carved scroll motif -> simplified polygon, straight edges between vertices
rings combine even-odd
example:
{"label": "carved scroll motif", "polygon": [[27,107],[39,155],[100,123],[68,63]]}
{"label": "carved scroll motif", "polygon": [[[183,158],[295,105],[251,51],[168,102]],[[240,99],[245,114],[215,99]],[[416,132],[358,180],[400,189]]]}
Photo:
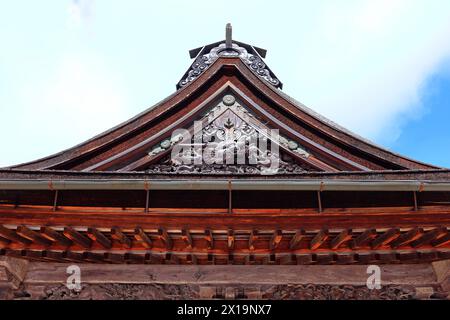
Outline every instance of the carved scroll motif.
{"label": "carved scroll motif", "polygon": [[197,58],[192,65],[188,73],[187,77],[179,82],[180,88],[185,86],[194,80],[215,61],[220,57],[238,57],[257,75],[271,84],[276,87],[280,86],[280,82],[277,78],[273,77],[263,61],[258,55],[250,54],[246,49],[235,44],[233,44],[231,49],[226,47],[224,42],[217,47],[213,48],[210,52]]}
{"label": "carved scroll motif", "polygon": [[278,153],[278,146],[273,153],[272,142],[300,156],[308,159],[309,153],[296,142],[278,134],[275,135],[258,120],[253,114],[236,102],[233,95],[225,95],[219,104],[204,115],[203,120],[204,125],[201,129],[201,135],[200,139],[190,136],[176,135],[154,146],[148,154],[151,158],[171,148],[180,147],[180,151],[171,150],[171,155],[166,157],[161,161],[148,167],[146,172],[153,173],[179,173],[222,174],[272,174],[297,173],[306,172],[305,168],[297,164],[289,153]]}

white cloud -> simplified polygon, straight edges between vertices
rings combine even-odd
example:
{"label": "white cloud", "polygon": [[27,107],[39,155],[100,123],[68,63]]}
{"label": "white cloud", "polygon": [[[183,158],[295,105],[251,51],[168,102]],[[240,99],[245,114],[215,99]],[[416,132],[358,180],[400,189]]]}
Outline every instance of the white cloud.
{"label": "white cloud", "polygon": [[93,11],[94,1],[92,0],[71,0],[68,8],[69,18],[68,23],[70,27],[74,28],[78,28],[86,24],[90,23],[93,15]]}
{"label": "white cloud", "polygon": [[[288,82],[284,79],[287,91],[317,111],[364,136],[388,144],[399,136],[402,126],[408,118],[417,116],[421,111],[420,91],[425,80],[438,69],[440,63],[450,55],[450,2],[429,2],[409,0],[348,2],[324,6],[317,18],[310,27],[315,33],[298,51],[297,74],[304,74],[308,76],[295,82]],[[300,34],[299,41],[303,41]]]}

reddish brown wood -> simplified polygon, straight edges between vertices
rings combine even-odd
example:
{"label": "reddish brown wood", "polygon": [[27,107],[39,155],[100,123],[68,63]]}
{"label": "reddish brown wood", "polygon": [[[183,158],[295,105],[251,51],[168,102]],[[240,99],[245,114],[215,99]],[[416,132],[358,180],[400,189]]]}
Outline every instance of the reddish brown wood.
{"label": "reddish brown wood", "polygon": [[377,234],[375,229],[368,229],[354,239],[351,245],[352,248],[358,248],[367,244],[370,240],[374,238]]}
{"label": "reddish brown wood", "polygon": [[276,249],[281,241],[283,236],[282,235],[282,231],[280,230],[275,230],[271,238],[270,243],[270,250],[272,250]]}
{"label": "reddish brown wood", "polygon": [[165,228],[160,228],[158,231],[160,239],[163,241],[167,249],[167,250],[171,250],[173,246],[173,242],[170,236],[167,232]]}
{"label": "reddish brown wood", "polygon": [[0,225],[0,236],[12,242],[17,242],[21,243],[25,245],[29,245],[33,242],[31,240],[24,238],[20,236],[13,230],[6,228],[5,227]]}
{"label": "reddish brown wood", "polygon": [[316,250],[317,249],[328,239],[329,235],[328,231],[327,229],[323,229],[317,233],[311,241],[310,245],[310,249],[312,250]]}
{"label": "reddish brown wood", "polygon": [[371,245],[372,249],[377,249],[384,246],[389,244],[392,241],[399,237],[401,231],[397,228],[392,228],[387,231],[383,234],[379,236],[371,242]]}
{"label": "reddish brown wood", "polygon": [[302,229],[298,229],[295,234],[292,238],[290,242],[289,247],[292,251],[293,250],[297,248],[304,237],[305,233],[306,232]]}
{"label": "reddish brown wood", "polygon": [[205,239],[207,243],[207,249],[214,249],[214,238],[212,233],[210,229],[206,229],[205,232]]}
{"label": "reddish brown wood", "polygon": [[150,249],[153,247],[153,243],[149,236],[145,233],[143,229],[139,227],[138,226],[135,230],[134,236],[138,242],[139,241],[145,248]]}
{"label": "reddish brown wood", "polygon": [[235,238],[234,231],[230,229],[229,229],[227,233],[227,239],[228,249],[230,250],[234,248],[235,242]]}
{"label": "reddish brown wood", "polygon": [[352,230],[350,229],[345,229],[342,231],[336,236],[333,239],[330,243],[330,249],[332,249],[334,250],[339,248],[344,243],[352,238]]}
{"label": "reddish brown wood", "polygon": [[16,230],[16,233],[20,236],[41,245],[46,246],[51,246],[53,242],[41,236],[40,233],[34,231],[30,229],[25,226],[18,226]]}
{"label": "reddish brown wood", "polygon": [[445,235],[447,232],[446,228],[440,227],[425,233],[419,238],[415,240],[410,243],[411,247],[416,248],[425,245],[438,238],[441,236]]}
{"label": "reddish brown wood", "polygon": [[253,250],[255,249],[254,244],[255,242],[258,238],[258,231],[256,230],[252,230],[249,237],[249,242],[248,244],[249,250]]}
{"label": "reddish brown wood", "polygon": [[103,233],[99,231],[95,228],[88,228],[88,233],[87,231],[88,236],[91,240],[96,242],[98,243],[106,249],[110,249],[112,247],[112,243]]}
{"label": "reddish brown wood", "polygon": [[70,227],[65,227],[63,233],[65,236],[78,245],[84,248],[88,249],[92,246],[92,241],[88,238],[83,235],[79,232]]}
{"label": "reddish brown wood", "polygon": [[114,227],[111,230],[111,237],[116,240],[120,242],[121,244],[127,248],[131,248],[132,247],[132,243],[130,239],[124,234],[120,228]]}
{"label": "reddish brown wood", "polygon": [[62,234],[56,231],[49,227],[41,227],[40,230],[41,236],[51,241],[56,243],[61,246],[70,246],[74,243]]}
{"label": "reddish brown wood", "polygon": [[183,229],[182,232],[182,239],[186,244],[188,246],[186,247],[191,249],[193,246],[193,240],[191,235],[188,229]]}
{"label": "reddish brown wood", "polygon": [[423,230],[424,229],[416,227],[403,234],[391,243],[391,247],[395,249],[399,247],[404,246],[417,239],[422,236]]}
{"label": "reddish brown wood", "polygon": [[447,232],[447,234],[440,237],[432,241],[431,244],[434,247],[442,247],[446,245],[450,244],[450,232]]}

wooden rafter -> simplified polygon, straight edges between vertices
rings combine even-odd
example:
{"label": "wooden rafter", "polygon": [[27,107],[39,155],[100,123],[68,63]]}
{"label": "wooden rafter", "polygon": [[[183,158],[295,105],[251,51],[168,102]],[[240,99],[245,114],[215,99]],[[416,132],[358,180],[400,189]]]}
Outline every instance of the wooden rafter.
{"label": "wooden rafter", "polygon": [[165,228],[161,228],[159,229],[158,230],[159,238],[163,241],[167,249],[167,250],[171,250],[173,246],[173,241],[171,237],[168,233],[166,229]]}
{"label": "wooden rafter", "polygon": [[127,248],[131,248],[132,246],[132,242],[128,237],[128,236],[123,233],[121,229],[117,227],[113,227],[111,230],[111,237],[116,240],[120,242],[121,244]]}
{"label": "wooden rafter", "polygon": [[331,240],[330,245],[330,249],[332,249],[334,250],[339,248],[344,243],[352,238],[352,230],[350,229],[344,229],[336,236]]}
{"label": "wooden rafter", "polygon": [[214,249],[214,239],[212,231],[210,229],[206,229],[205,232],[205,237],[204,237],[207,243],[207,248],[210,249]]}
{"label": "wooden rafter", "polygon": [[312,250],[316,250],[317,249],[328,239],[329,235],[329,233],[327,229],[322,229],[315,235],[311,241],[310,245],[310,249]]}
{"label": "wooden rafter", "polygon": [[365,245],[371,240],[376,237],[377,234],[375,229],[369,229],[365,231],[360,235],[355,238],[351,244],[352,248],[357,248],[361,247]]}
{"label": "wooden rafter", "polygon": [[62,234],[49,227],[41,227],[40,230],[40,234],[45,238],[59,245],[69,247],[67,246],[72,246],[73,242]]}
{"label": "wooden rafter", "polygon": [[270,247],[269,245],[270,250],[275,250],[278,246],[281,241],[283,236],[282,235],[282,231],[280,230],[275,230],[271,238],[270,243]]}
{"label": "wooden rafter", "polygon": [[401,235],[390,244],[393,249],[395,249],[402,246],[406,246],[406,245],[422,236],[423,232],[423,229],[421,228],[416,227]]}
{"label": "wooden rafter", "polygon": [[383,234],[379,236],[371,242],[371,245],[372,249],[377,249],[383,246],[387,245],[392,241],[399,237],[400,233],[400,232],[399,228],[392,228],[387,231]]}
{"label": "wooden rafter", "polygon": [[150,249],[153,247],[153,243],[149,236],[145,233],[143,229],[139,227],[138,226],[135,230],[134,236],[137,241],[141,242],[141,243],[145,248]]}
{"label": "wooden rafter", "polygon": [[63,233],[65,236],[78,245],[84,248],[88,249],[92,246],[92,241],[87,237],[81,234],[81,233],[70,227],[65,227]]}
{"label": "wooden rafter", "polygon": [[0,236],[12,242],[18,242],[25,245],[29,245],[32,244],[32,241],[19,235],[13,230],[6,228],[5,227],[0,225]]}
{"label": "wooden rafter", "polygon": [[255,245],[255,242],[258,238],[258,231],[256,230],[252,230],[250,233],[249,237],[249,241],[248,244],[249,250],[254,250],[255,248],[254,243]]}
{"label": "wooden rafter", "polygon": [[305,231],[302,229],[298,229],[292,238],[290,242],[289,247],[292,251],[293,250],[297,248],[304,237],[305,235]]}
{"label": "wooden rafter", "polygon": [[44,246],[50,246],[54,243],[53,242],[41,236],[41,234],[32,230],[25,226],[18,226],[16,232],[21,237],[29,239],[31,241]]}
{"label": "wooden rafter", "polygon": [[416,248],[429,243],[434,240],[439,238],[447,233],[446,229],[442,227],[439,227],[434,229],[423,234],[422,236],[415,240],[410,243],[411,247]]}
{"label": "wooden rafter", "polygon": [[444,246],[448,244],[450,244],[450,232],[447,232],[447,234],[440,237],[432,241],[431,244],[434,247],[440,247]]}
{"label": "wooden rafter", "polygon": [[98,229],[94,228],[88,228],[88,232],[87,233],[89,238],[93,241],[98,243],[103,247],[106,249],[110,249],[112,247],[112,243],[110,239],[109,239],[101,232]]}
{"label": "wooden rafter", "polygon": [[183,229],[182,232],[182,240],[186,243],[187,247],[187,248],[192,249],[193,247],[193,239],[191,235],[189,230],[187,229]]}

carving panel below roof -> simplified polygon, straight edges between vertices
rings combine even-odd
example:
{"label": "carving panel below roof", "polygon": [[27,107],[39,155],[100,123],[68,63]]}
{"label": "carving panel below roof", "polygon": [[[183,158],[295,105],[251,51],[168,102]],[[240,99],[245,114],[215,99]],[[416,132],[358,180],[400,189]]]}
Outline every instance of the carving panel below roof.
{"label": "carving panel below roof", "polygon": [[170,156],[165,156],[157,163],[149,165],[145,170],[151,173],[194,174],[260,174],[267,175],[292,173],[296,174],[308,171],[320,171],[320,168],[316,168],[305,162],[300,164],[298,159],[308,159],[311,154],[297,142],[279,134],[278,130],[269,129],[247,109],[238,103],[233,95],[225,95],[220,103],[205,114],[197,124],[201,125],[197,134],[192,127],[182,132],[173,132],[172,137],[155,145],[149,153],[150,157],[156,158],[161,154],[166,154],[170,152]]}

